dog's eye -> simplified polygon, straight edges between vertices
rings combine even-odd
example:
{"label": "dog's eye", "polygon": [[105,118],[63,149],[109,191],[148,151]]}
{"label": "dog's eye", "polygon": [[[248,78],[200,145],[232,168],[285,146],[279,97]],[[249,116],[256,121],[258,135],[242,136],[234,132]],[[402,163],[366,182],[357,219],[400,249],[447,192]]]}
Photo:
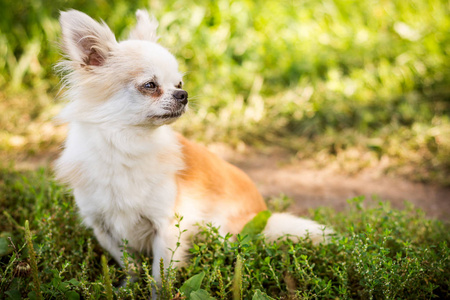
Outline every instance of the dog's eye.
{"label": "dog's eye", "polygon": [[148,82],[144,84],[144,88],[149,89],[154,89],[156,88],[156,84],[153,82]]}
{"label": "dog's eye", "polygon": [[178,85],[175,86],[176,88],[181,89],[182,87],[182,82],[179,82]]}

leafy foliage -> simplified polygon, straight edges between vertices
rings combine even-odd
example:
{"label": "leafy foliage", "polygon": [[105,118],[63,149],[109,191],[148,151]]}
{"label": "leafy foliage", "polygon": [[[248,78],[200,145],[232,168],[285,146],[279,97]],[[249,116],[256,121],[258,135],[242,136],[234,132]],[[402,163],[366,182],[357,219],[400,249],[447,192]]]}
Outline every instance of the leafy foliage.
{"label": "leafy foliage", "polygon": [[[200,232],[194,237],[190,260],[186,267],[169,273],[165,278],[164,289],[161,294],[190,299],[240,299],[285,299],[338,298],[342,299],[445,298],[450,297],[450,283],[448,277],[450,273],[450,228],[438,221],[426,219],[422,212],[408,205],[405,210],[393,210],[386,201],[365,208],[368,203],[361,198],[349,200],[348,211],[338,213],[331,209],[319,209],[312,211],[312,218],[334,228],[337,234],[330,243],[314,246],[308,238],[295,243],[289,240],[269,243],[259,234],[254,235],[220,236],[218,229],[210,225],[199,228]],[[134,282],[128,280],[126,270],[121,270],[99,246],[90,231],[85,229],[77,218],[73,199],[64,188],[55,184],[45,170],[35,173],[19,173],[3,169],[0,173],[0,208],[5,217],[0,219],[0,232],[12,240],[8,244],[12,251],[2,253],[0,257],[0,293],[10,299],[37,298],[35,275],[40,283],[40,291],[43,299],[113,299],[147,299],[152,292],[151,264],[149,258],[140,257],[142,266],[138,280]],[[24,220],[29,220],[30,236],[26,246]],[[28,268],[33,261],[30,242],[34,250],[37,269]],[[125,279],[129,281],[126,287],[118,288],[117,284]],[[134,258],[124,247],[128,261]],[[109,263],[102,259],[103,255],[109,258]]]}
{"label": "leafy foliage", "polygon": [[264,229],[267,223],[267,222],[271,215],[271,211],[265,210],[267,211],[262,211],[257,214],[254,218],[245,225],[241,232],[242,235],[247,235],[252,236],[258,234],[260,234]]}

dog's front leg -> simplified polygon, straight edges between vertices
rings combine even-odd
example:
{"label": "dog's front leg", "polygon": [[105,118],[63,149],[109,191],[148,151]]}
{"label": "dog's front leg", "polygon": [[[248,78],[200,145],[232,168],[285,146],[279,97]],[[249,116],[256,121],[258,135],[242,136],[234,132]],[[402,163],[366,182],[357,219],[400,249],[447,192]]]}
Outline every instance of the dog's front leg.
{"label": "dog's front leg", "polygon": [[101,227],[94,227],[94,233],[97,239],[101,246],[109,252],[120,266],[123,268],[125,267],[124,264],[122,257],[123,257],[123,253],[120,248],[120,244],[107,232]]}
{"label": "dog's front leg", "polygon": [[[159,286],[161,282],[161,276],[163,276],[169,266],[170,262],[170,257],[167,242],[165,238],[161,233],[157,233],[154,238],[152,246],[153,258],[152,271],[152,275]],[[164,267],[164,271],[160,269],[160,265],[161,259],[163,259]],[[164,272],[164,274],[160,273]]]}
{"label": "dog's front leg", "polygon": [[[170,263],[170,254],[168,248],[167,240],[161,232],[157,232],[153,240],[152,247],[153,256],[152,271],[152,276],[156,282],[159,293],[157,293],[155,287],[153,289],[153,295],[152,299],[157,299],[157,294],[161,295],[162,281],[162,276],[165,276]],[[162,258],[164,265],[164,270],[160,270],[160,264]]]}
{"label": "dog's front leg", "polygon": [[[123,260],[123,252],[121,249],[123,245],[115,239],[106,231],[101,227],[94,227],[94,233],[98,241],[102,247],[108,251],[122,268],[126,268],[125,264]],[[133,282],[137,281],[137,277],[138,273],[137,271],[137,267],[134,262],[128,262],[128,269],[129,269],[128,273],[132,278],[125,278],[121,280],[118,286],[122,287],[126,286],[128,282]]]}

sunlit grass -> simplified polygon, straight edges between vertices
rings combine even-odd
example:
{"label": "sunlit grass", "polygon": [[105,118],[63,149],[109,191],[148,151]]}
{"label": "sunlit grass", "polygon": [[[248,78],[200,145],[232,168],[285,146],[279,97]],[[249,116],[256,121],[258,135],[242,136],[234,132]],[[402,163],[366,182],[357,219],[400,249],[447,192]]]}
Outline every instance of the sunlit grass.
{"label": "sunlit grass", "polygon": [[108,1],[62,1],[31,0],[4,3],[0,20],[0,59],[0,148],[11,155],[20,152],[37,153],[61,142],[61,133],[53,137],[48,124],[58,109],[53,101],[60,87],[52,67],[60,57],[57,46],[59,33],[58,10],[73,8],[82,10],[97,19],[103,18],[121,38],[126,37],[130,26],[134,24],[134,10],[148,6],[160,21],[160,43],[168,48],[177,56],[191,99],[191,111],[176,124],[177,129],[190,137],[207,142],[222,141],[235,146],[241,143],[257,147],[281,145],[300,158],[326,159],[340,162],[346,168],[346,159],[358,153],[360,164],[349,169],[357,170],[384,160],[389,162],[388,171],[418,180],[449,184],[450,157],[449,82],[450,9],[447,2],[442,0],[405,2],[401,1],[227,1]]}

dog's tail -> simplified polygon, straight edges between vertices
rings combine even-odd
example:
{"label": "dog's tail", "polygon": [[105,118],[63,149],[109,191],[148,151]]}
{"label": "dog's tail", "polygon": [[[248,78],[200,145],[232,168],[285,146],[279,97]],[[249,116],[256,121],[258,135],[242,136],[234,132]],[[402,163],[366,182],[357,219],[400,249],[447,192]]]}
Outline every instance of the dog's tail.
{"label": "dog's tail", "polygon": [[282,236],[287,236],[291,239],[303,238],[308,236],[314,244],[322,243],[327,243],[333,233],[333,230],[314,221],[294,216],[288,213],[273,213],[268,220],[263,232],[269,241],[273,241]]}

